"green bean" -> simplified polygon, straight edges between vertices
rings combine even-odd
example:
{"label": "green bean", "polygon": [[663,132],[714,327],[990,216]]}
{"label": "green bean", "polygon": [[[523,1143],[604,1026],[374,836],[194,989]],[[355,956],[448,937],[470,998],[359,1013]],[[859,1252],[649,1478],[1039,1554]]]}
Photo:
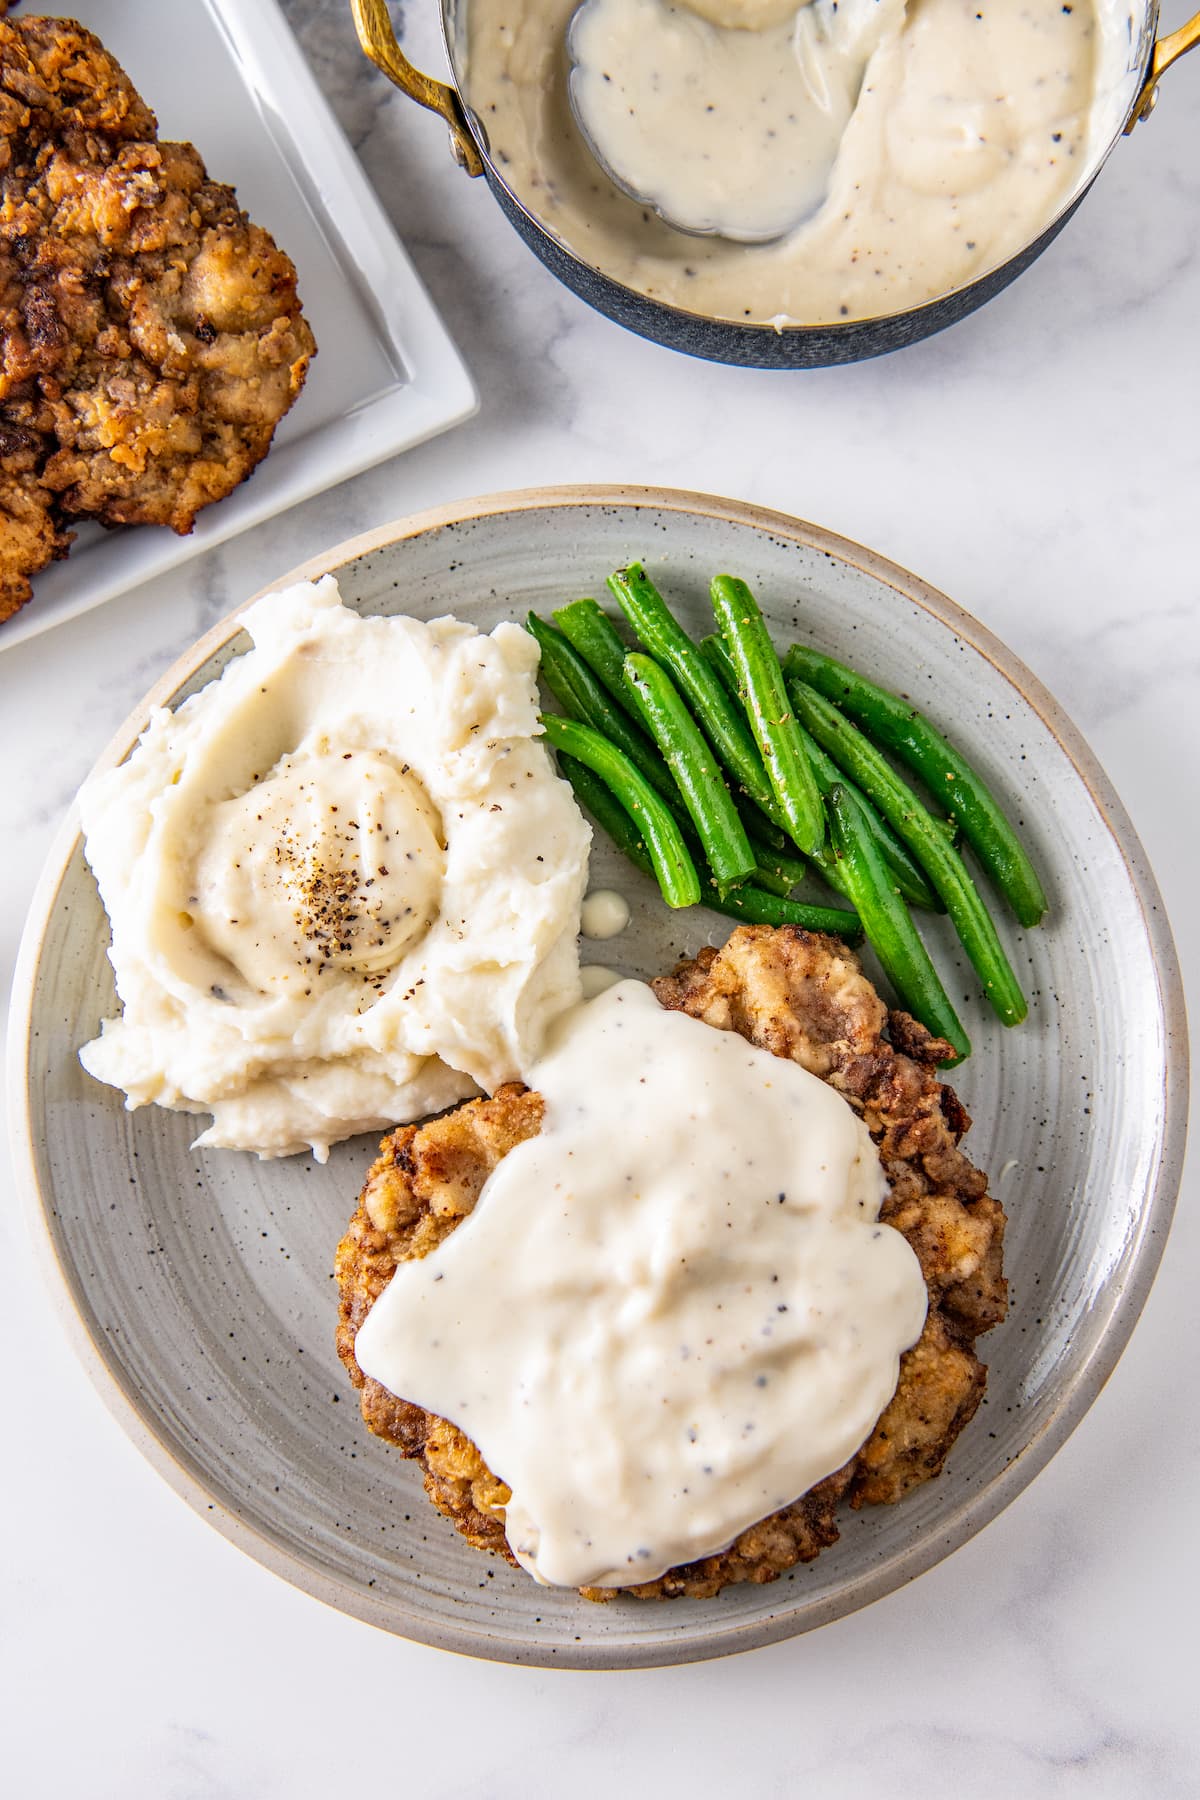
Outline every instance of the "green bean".
{"label": "green bean", "polygon": [[747,823],[748,836],[760,866],[790,868],[798,871],[794,885],[798,885],[802,875],[807,873],[807,865],[811,865],[828,885],[838,893],[845,894],[845,886],[836,860],[827,844],[817,851],[811,853],[805,861],[781,856],[770,849],[757,834],[758,820]]}
{"label": "green bean", "polygon": [[[893,884],[910,906],[940,913],[945,912],[945,906],[922,872],[920,867],[863,793],[842,776],[842,785],[850,787],[859,803],[866,823],[892,876]],[[821,792],[826,796],[840,773],[835,763],[822,749],[804,726],[796,721],[809,750]]]}
{"label": "green bean", "polygon": [[622,639],[613,620],[593,598],[580,598],[554,611],[553,617],[563,635],[621,707],[642,722],[624,679],[623,664],[628,647]]}
{"label": "green bean", "polygon": [[539,716],[547,739],[555,749],[563,750],[605,780],[638,827],[646,845],[663,897],[669,907],[678,908],[698,903],[701,891],[700,881],[678,825],[669,808],[626,755],[589,726],[544,713]]}
{"label": "green bean", "polygon": [[750,884],[770,894],[783,898],[790,896],[796,884],[778,872],[759,864],[749,878]]}
{"label": "green bean", "polygon": [[756,866],[749,879],[756,885],[781,896],[789,895],[804,879],[808,873],[806,864],[798,858],[776,850],[762,839],[752,828],[752,824],[743,818]]}
{"label": "green bean", "polygon": [[1001,808],[981,777],[910,702],[862,677],[843,664],[808,647],[796,645],[787,654],[785,670],[817,690],[862,728],[871,741],[889,750],[914,771],[960,825],[964,836],[1024,927],[1035,926],[1047,910],[1047,899],[1030,859]]}
{"label": "green bean", "polygon": [[907,906],[892,884],[891,876],[856,798],[844,785],[835,783],[828,796],[831,842],[845,874],[850,895],[861,918],[869,942],[892,985],[903,1009],[952,1047],[954,1055],[946,1061],[958,1062],[970,1054],[970,1043],[913,922]]}
{"label": "green bean", "polygon": [[1027,1014],[1027,1003],[999,940],[995,926],[962,861],[930,814],[876,748],[826,699],[797,680],[788,681],[788,690],[800,719],[837,764],[853,777],[917,858],[942,900],[997,1015],[1007,1025],[1017,1025]]}
{"label": "green bean", "polygon": [[[826,932],[852,944],[861,941],[862,928],[855,914],[838,909],[807,906],[746,886],[723,896],[713,883],[706,883],[701,903],[710,909],[744,922],[797,925],[805,929]],[[561,752],[558,765],[582,802],[628,860],[648,875],[653,875],[653,866],[639,827],[600,778],[587,767]]]}
{"label": "green bean", "polygon": [[750,878],[754,884],[782,897],[790,895],[808,876],[808,865],[797,857],[776,851],[757,837],[747,822],[747,834],[757,864]]}
{"label": "green bean", "polygon": [[837,893],[849,900],[850,896],[839,862],[827,843],[821,850],[811,855],[810,860],[823,881]]}
{"label": "green bean", "polygon": [[863,931],[862,923],[854,913],[842,909],[815,906],[774,895],[748,883],[737,889],[723,893],[711,886],[704,895],[703,904],[715,911],[744,922],[774,925],[795,925],[807,930],[832,935],[851,945],[861,942]]}
{"label": "green bean", "polygon": [[[648,875],[654,872],[639,830],[606,785],[590,770],[562,752],[557,758],[560,770],[572,785],[578,797],[588,808],[620,850]],[[752,884],[782,898],[790,894],[805,872],[803,864],[789,860],[786,868],[777,868],[770,851],[762,851],[761,856],[768,860],[765,866],[760,862],[749,879]]]}
{"label": "green bean", "polygon": [[524,623],[541,648],[539,674],[569,717],[594,729],[618,747],[667,802],[677,809],[679,817],[686,817],[675,782],[654,745],[644,733],[631,724],[625,711],[618,711],[590,669],[560,632],[530,611]]}
{"label": "green bean", "polygon": [[[619,660],[617,664],[623,711],[615,714],[585,655],[563,634],[531,612],[525,626],[538,641],[542,654],[540,675],[569,717],[600,731],[624,751],[673,809],[691,850],[701,846],[677,785],[655,744],[626,719],[633,717],[637,702],[621,674],[626,650],[611,621],[593,601],[580,600],[561,610],[554,617],[585,617],[584,609],[591,609],[612,634]],[[780,894],[790,893],[801,876],[786,881],[775,853],[791,841],[744,799],[738,809],[749,834],[752,822],[757,869],[749,878]],[[646,723],[638,710],[638,723]]]}
{"label": "green bean", "polygon": [[[818,851],[810,853],[807,861],[829,887],[846,898],[850,897],[836,857],[826,842]],[[752,834],[751,843],[760,862],[766,862],[770,866],[771,854],[757,844]]]}
{"label": "green bean", "polygon": [[686,697],[701,728],[738,786],[764,811],[773,823],[787,831],[788,825],[778,803],[760,755],[741,709],[731,700],[701,652],[677,622],[639,563],[634,563],[608,578],[608,585],[647,651],[667,668]]}
{"label": "green bean", "polygon": [[[771,891],[777,891],[781,894],[789,894],[806,879],[808,872],[807,864],[798,858],[774,850],[758,839],[753,830],[748,827],[747,833],[757,866],[751,879],[761,886],[769,886]],[[773,878],[769,884],[766,878],[767,874]]]}
{"label": "green bean", "polygon": [[[797,719],[797,726],[803,735],[820,792],[824,797],[835,782],[840,780],[852,790],[862,806],[880,850],[892,871],[895,886],[906,900],[927,910],[944,911],[944,906],[906,850],[860,791],[854,787]],[[700,647],[730,695],[741,706],[742,698],[737,672],[724,640],[715,633],[701,640]],[[849,899],[850,894],[838,861],[826,845],[810,854],[808,859],[829,887]],[[762,814],[747,829],[760,862],[766,860],[756,833]]]}
{"label": "green bean", "polygon": [[751,801],[744,794],[736,794],[735,799],[742,820],[752,841],[764,845],[771,850],[786,853],[795,847],[789,835],[780,829]]}
{"label": "green bean", "polygon": [[710,747],[701,734],[669,676],[651,657],[632,651],[624,658],[625,680],[637,697],[640,711],[673,776],[696,829],[715,880],[723,887],[743,882],[755,867],[755,856]]}
{"label": "green bean", "polygon": [[747,583],[728,574],[714,577],[710,590],[713,612],[737,673],[743,705],[778,804],[796,845],[806,853],[819,848],[825,839],[825,823],[817,784],[785,690],[782,670],[765,619]]}
{"label": "green bean", "polygon": [[[592,598],[580,598],[554,611],[553,616],[561,632],[579,656],[622,708],[645,729],[650,729],[637,695],[625,681],[624,662],[628,649],[610,615]],[[735,803],[748,834],[775,850],[784,850],[790,839],[742,796],[735,796]]]}
{"label": "green bean", "polygon": [[561,750],[557,758],[560,773],[569,781],[578,799],[590,812],[619,850],[644,873],[653,878],[654,868],[640,828],[603,780],[589,768]]}
{"label": "green bean", "polygon": [[[908,904],[927,910],[944,913],[945,907],[907,851],[859,789],[852,785],[797,718],[796,725],[805,745],[820,794],[825,798],[834,783],[840,781],[851,789],[858,800],[880,851],[892,872],[894,884]],[[714,634],[701,640],[700,647],[733,697],[741,699],[737,672],[722,638]],[[825,879],[841,892],[832,856],[813,857]],[[939,820],[940,825],[956,829],[953,821]]]}
{"label": "green bean", "polygon": [[[615,716],[579,653],[552,627],[531,612],[525,624],[542,648],[541,676],[569,716],[596,729],[616,743],[662,795],[673,810],[691,852],[703,849],[677,786],[655,745],[635,727],[623,724],[624,714]],[[800,878],[787,879],[770,839],[780,846],[789,841],[760,815],[757,848],[753,845],[757,865],[749,878],[770,891],[789,894]],[[620,645],[623,664],[625,646]]]}

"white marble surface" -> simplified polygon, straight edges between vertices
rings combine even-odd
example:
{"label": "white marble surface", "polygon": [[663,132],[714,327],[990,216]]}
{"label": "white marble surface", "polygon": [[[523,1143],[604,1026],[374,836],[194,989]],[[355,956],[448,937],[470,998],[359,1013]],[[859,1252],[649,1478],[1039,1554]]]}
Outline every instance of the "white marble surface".
{"label": "white marble surface", "polygon": [[[985,1533],[907,1590],[823,1632],[725,1663],[621,1676],[549,1674],[470,1663],[386,1637],[295,1592],[230,1547],[144,1466],[91,1391],[46,1304],[14,1206],[0,1209],[6,1420],[2,1700],[8,1792],[165,1800],[324,1796],[368,1779],[440,1800],[636,1794],[855,1795],[1185,1797],[1200,1791],[1193,1621],[1200,1606],[1195,1496],[1200,1480],[1195,1272],[1200,1258],[1194,1166],[1161,1273],[1131,1347],[1093,1410],[1046,1473]],[[307,51],[480,381],[484,407],[475,422],[0,660],[0,994],[4,996],[40,858],[77,784],[124,714],[172,657],[229,606],[306,554],[389,517],[472,492],[564,480],[637,480],[724,492],[789,510],[857,538],[927,576],[998,632],[1053,689],[1093,743],[1133,816],[1163,887],[1192,992],[1200,979],[1195,778],[1200,766],[1200,589],[1194,525],[1200,479],[1195,321],[1200,308],[1200,188],[1196,180],[1200,55],[1169,77],[1156,118],[1119,149],[1067,235],[1014,289],[950,334],[876,365],[791,377],[704,367],[624,335],[558,287],[510,232],[484,190],[451,167],[442,132],[358,64],[344,7],[293,0]]]}

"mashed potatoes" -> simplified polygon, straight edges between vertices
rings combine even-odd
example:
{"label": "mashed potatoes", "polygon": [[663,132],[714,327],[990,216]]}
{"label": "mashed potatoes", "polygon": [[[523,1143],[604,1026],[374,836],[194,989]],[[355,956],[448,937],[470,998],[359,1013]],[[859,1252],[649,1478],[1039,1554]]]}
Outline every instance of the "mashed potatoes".
{"label": "mashed potatoes", "polygon": [[536,737],[536,644],[517,626],[501,624],[487,637],[455,619],[362,618],[344,607],[329,577],[263,598],[242,616],[255,647],[174,712],[157,711],[127,762],[87,783],[80,800],[87,852],[112,924],[111,957],[123,1010],[80,1055],[90,1074],[125,1091],[131,1108],[150,1102],[214,1116],[200,1143],[284,1156],[309,1146],[321,1159],[335,1140],[427,1114],[520,1075],[538,1055],[545,1023],[579,996],[577,938],[590,832]]}

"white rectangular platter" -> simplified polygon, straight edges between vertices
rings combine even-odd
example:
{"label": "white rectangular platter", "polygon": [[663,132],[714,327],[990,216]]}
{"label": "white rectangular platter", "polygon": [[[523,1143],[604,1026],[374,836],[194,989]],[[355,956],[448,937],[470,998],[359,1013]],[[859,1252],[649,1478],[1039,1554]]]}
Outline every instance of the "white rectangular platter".
{"label": "white rectangular platter", "polygon": [[36,635],[472,415],[478,403],[474,383],[322,94],[275,0],[194,0],[165,7],[157,0],[74,0],[33,9],[76,19],[103,39],[156,114],[162,139],[191,139],[214,179],[231,184],[252,219],[269,230],[297,266],[301,298],[319,346],[305,389],[278,431],[272,452],[245,484],[201,514],[190,537],[147,526],[108,531],[89,523],[80,528],[69,557],[34,578],[34,599],[0,630],[0,652]]}

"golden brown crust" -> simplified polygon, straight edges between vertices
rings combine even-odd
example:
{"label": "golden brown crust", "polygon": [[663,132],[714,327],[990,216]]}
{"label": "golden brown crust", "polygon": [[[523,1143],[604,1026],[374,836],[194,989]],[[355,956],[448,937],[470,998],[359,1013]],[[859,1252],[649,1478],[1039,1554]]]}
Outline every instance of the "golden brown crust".
{"label": "golden brown crust", "polygon": [[299,308],[294,267],[273,241],[240,210],[232,189],[211,181],[192,145],[157,142],[157,122],[121,69],[93,35],[67,20],[32,18],[0,22],[0,428],[34,430],[38,437],[20,490],[6,469],[0,503],[11,516],[31,485],[41,490],[43,534],[7,535],[0,556],[0,617],[29,597],[28,577],[67,546],[60,522],[85,515],[108,525],[154,522],[186,534],[200,509],[230,492],[266,454],[276,425],[300,391],[315,344]]}
{"label": "golden brown crust", "polygon": [[[887,1012],[850,951],[836,940],[792,928],[738,927],[722,951],[707,950],[653,985],[660,1002],[795,1060],[836,1087],[865,1119],[892,1185],[880,1216],[904,1235],[919,1259],[931,1303],[922,1338],[903,1356],[896,1393],[857,1457],[802,1498],[741,1534],[728,1549],[624,1591],[638,1597],[709,1597],[735,1581],[767,1582],[836,1541],[838,1503],[890,1502],[939,1473],[952,1444],[982,1399],[986,1374],[973,1349],[975,1337],[1004,1316],[1006,1294],[1000,1259],[1005,1214],[987,1192],[986,1178],[958,1149],[968,1116],[933,1071],[948,1049],[904,1015],[892,1014],[890,1044],[882,1038]],[[353,1355],[356,1332],[400,1261],[429,1254],[473,1207],[489,1172],[507,1151],[539,1130],[543,1104],[537,1094],[513,1085],[420,1127],[406,1126],[385,1139],[335,1259],[340,1299],[338,1351],[361,1395],[368,1428],[422,1463],[429,1497],[471,1542],[513,1560],[504,1536],[503,1510],[510,1494],[462,1432],[364,1378]],[[608,1599],[615,1590],[583,1589],[588,1598]]]}
{"label": "golden brown crust", "polygon": [[866,1503],[894,1503],[912,1488],[939,1474],[957,1435],[974,1414],[984,1395],[986,1370],[940,1310],[932,1305],[920,1339],[903,1357],[897,1391],[856,1458],[851,1488],[851,1503],[856,1507]]}
{"label": "golden brown crust", "polygon": [[0,406],[0,623],[14,614],[30,596],[28,576],[66,554],[70,535],[60,530],[52,517],[50,498],[40,482],[44,453],[40,436],[21,422],[21,408]]}
{"label": "golden brown crust", "polygon": [[839,1539],[835,1513],[849,1486],[854,1466],[848,1465],[827,1478],[795,1502],[748,1528],[725,1550],[670,1570],[656,1580],[624,1589],[582,1588],[583,1597],[603,1602],[624,1593],[638,1599],[712,1598],[726,1587],[740,1582],[769,1583],[799,1563],[808,1562]]}
{"label": "golden brown crust", "polygon": [[[386,1137],[365,1182],[354,1216],[336,1251],[335,1274],[339,1290],[338,1352],[356,1387],[361,1388],[363,1417],[372,1431],[399,1447],[406,1456],[424,1456],[436,1420],[363,1375],[354,1357],[354,1344],[360,1325],[402,1261],[423,1257],[436,1247],[474,1207],[488,1174],[511,1148],[539,1131],[543,1112],[541,1097],[517,1084],[503,1085],[492,1099],[471,1101],[425,1126],[404,1126]],[[493,1481],[472,1446],[473,1464],[454,1438],[439,1433],[433,1443],[437,1480],[447,1493],[463,1493],[454,1483],[481,1481],[481,1496]],[[497,1543],[488,1540],[487,1548],[503,1548],[503,1522]],[[427,1488],[437,1501],[427,1468]]]}

